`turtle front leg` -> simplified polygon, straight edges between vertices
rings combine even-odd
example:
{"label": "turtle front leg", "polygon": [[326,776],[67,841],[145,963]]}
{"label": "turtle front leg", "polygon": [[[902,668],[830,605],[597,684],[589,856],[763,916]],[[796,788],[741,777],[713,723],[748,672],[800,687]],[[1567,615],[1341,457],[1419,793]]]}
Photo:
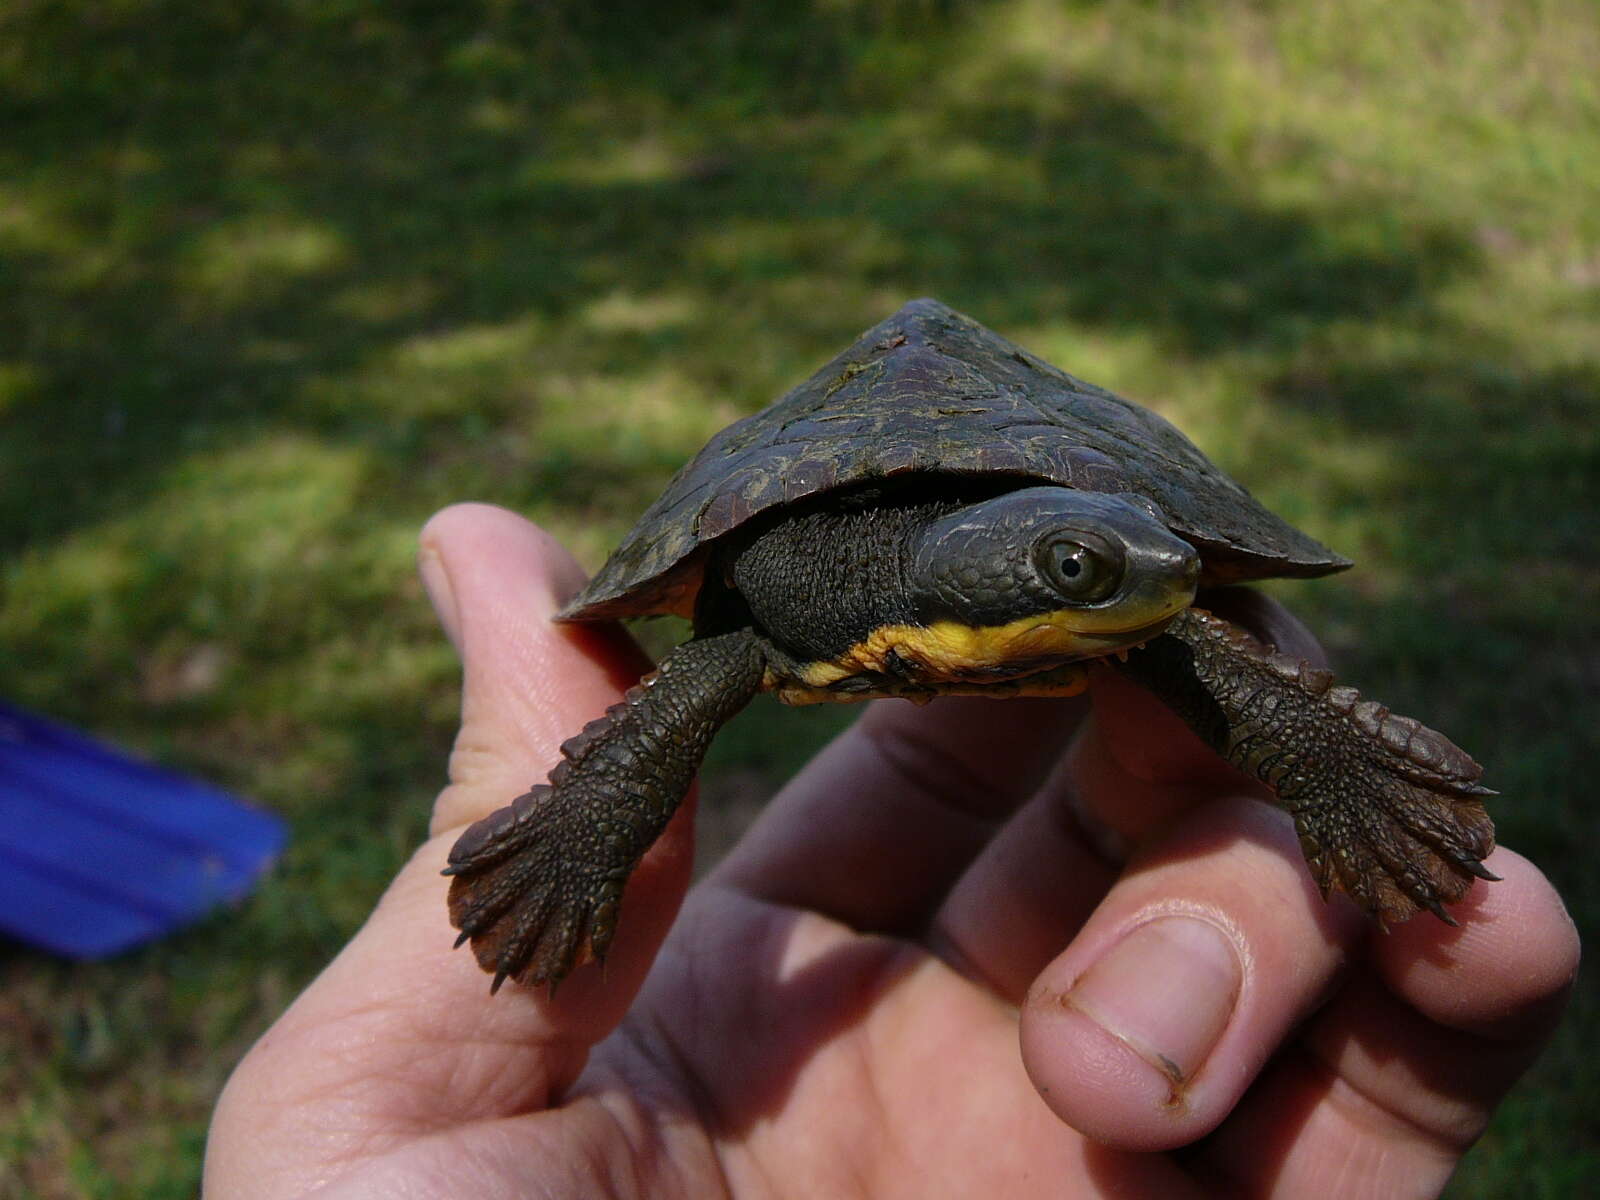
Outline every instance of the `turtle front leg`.
{"label": "turtle front leg", "polygon": [[1336,885],[1382,922],[1401,921],[1423,908],[1454,925],[1442,905],[1461,899],[1475,878],[1496,879],[1480,862],[1494,847],[1493,826],[1481,798],[1495,793],[1477,783],[1482,768],[1443,735],[1336,684],[1329,672],[1276,652],[1230,622],[1193,608],[1119,668],[1162,698],[1210,746],[1234,765],[1267,783],[1294,819],[1304,854],[1324,895]]}
{"label": "turtle front leg", "polygon": [[449,853],[450,920],[462,932],[457,944],[470,939],[479,966],[494,974],[494,991],[508,976],[526,984],[557,983],[576,965],[604,958],[613,936],[624,885],[643,854],[657,839],[687,791],[714,735],[761,687],[767,656],[764,640],[747,630],[689,642],[675,649],[621,701],[560,747],[563,758],[544,783],[466,829]]}

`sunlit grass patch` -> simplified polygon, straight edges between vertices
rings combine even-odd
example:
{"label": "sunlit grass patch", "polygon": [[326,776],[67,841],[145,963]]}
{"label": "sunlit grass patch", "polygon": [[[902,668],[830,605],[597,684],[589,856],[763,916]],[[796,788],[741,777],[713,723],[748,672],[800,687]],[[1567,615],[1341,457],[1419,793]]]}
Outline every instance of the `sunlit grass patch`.
{"label": "sunlit grass patch", "polygon": [[684,327],[711,318],[707,304],[700,298],[683,291],[647,294],[616,289],[595,299],[576,314],[576,320],[582,326],[604,334],[659,334]]}
{"label": "sunlit grass patch", "polygon": [[181,285],[194,304],[227,308],[246,302],[256,302],[299,281],[333,271],[347,262],[348,248],[344,238],[324,223],[268,214],[213,224],[195,239],[181,263]]}

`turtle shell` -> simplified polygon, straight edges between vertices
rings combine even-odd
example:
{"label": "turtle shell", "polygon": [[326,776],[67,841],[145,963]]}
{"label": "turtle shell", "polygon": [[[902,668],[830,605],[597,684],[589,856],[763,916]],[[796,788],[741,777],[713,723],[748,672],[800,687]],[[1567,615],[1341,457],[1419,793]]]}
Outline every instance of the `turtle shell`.
{"label": "turtle shell", "polygon": [[764,511],[836,489],[915,472],[1016,477],[1019,486],[1041,482],[1096,492],[1135,493],[1158,505],[1170,528],[1201,551],[1204,585],[1280,576],[1317,576],[1348,567],[1351,563],[1274,515],[1216,467],[1174,426],[1150,410],[1068,375],[934,299],[915,300],[861,336],[851,347],[770,406],[723,429],[678,473],[588,585],[562,612],[562,619],[583,620],[665,613],[691,615],[708,544]]}

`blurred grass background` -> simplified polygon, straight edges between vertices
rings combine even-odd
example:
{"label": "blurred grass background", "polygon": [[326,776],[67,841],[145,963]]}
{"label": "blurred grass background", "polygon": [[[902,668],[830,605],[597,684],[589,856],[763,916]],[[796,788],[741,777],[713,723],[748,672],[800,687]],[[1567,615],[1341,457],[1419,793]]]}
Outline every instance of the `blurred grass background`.
{"label": "blurred grass background", "polygon": [[[1600,820],[1580,771],[1600,763],[1600,560],[1593,531],[1600,497],[1600,13],[1586,0],[1043,3],[1038,0],[724,0],[432,4],[354,0],[12,0],[0,9],[0,694],[253,796],[294,823],[291,850],[242,910],[118,961],[73,967],[11,945],[0,956],[0,1197],[190,1196],[212,1101],[233,1060],[353,930],[422,833],[453,730],[457,672],[412,573],[416,528],[438,505],[471,497],[514,506],[557,530],[592,568],[674,469],[716,428],[770,400],[907,298],[932,293],[1074,372],[1157,406],[1272,506],[1360,562],[1345,577],[1276,589],[1320,631],[1350,681],[1451,733],[1487,765],[1503,839],[1544,864],[1587,929],[1600,911],[1593,860]],[[1600,1175],[1600,1006],[1591,983],[1553,1049],[1465,1163],[1454,1195],[1554,1197],[1586,1193]],[[705,809],[725,829],[848,714],[799,712],[771,739],[772,706],[758,705],[716,747]]]}

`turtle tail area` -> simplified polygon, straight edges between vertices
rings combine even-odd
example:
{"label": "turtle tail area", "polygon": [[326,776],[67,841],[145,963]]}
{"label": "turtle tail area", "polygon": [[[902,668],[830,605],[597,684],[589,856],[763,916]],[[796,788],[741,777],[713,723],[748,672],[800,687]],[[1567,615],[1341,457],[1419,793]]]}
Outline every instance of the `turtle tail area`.
{"label": "turtle tail area", "polygon": [[1463,897],[1475,879],[1496,880],[1481,862],[1494,848],[1494,828],[1482,801],[1494,792],[1478,783],[1482,768],[1445,736],[1335,683],[1331,673],[1271,649],[1240,628],[1203,610],[1190,609],[1143,651],[1132,654],[1121,668],[1166,701],[1210,746],[1239,768],[1267,783],[1293,818],[1303,851],[1322,894],[1340,888],[1382,923],[1402,921],[1424,908],[1453,925],[1445,906]]}
{"label": "turtle tail area", "polygon": [[759,690],[766,664],[765,643],[749,630],[685,643],[664,657],[658,669],[561,747],[563,758],[544,783],[464,830],[449,854],[449,919],[462,932],[457,944],[470,941],[478,964],[494,976],[494,991],[509,977],[527,985],[556,984],[577,965],[604,959],[613,937],[624,886],[642,855],[657,839],[686,793],[715,732]]}

